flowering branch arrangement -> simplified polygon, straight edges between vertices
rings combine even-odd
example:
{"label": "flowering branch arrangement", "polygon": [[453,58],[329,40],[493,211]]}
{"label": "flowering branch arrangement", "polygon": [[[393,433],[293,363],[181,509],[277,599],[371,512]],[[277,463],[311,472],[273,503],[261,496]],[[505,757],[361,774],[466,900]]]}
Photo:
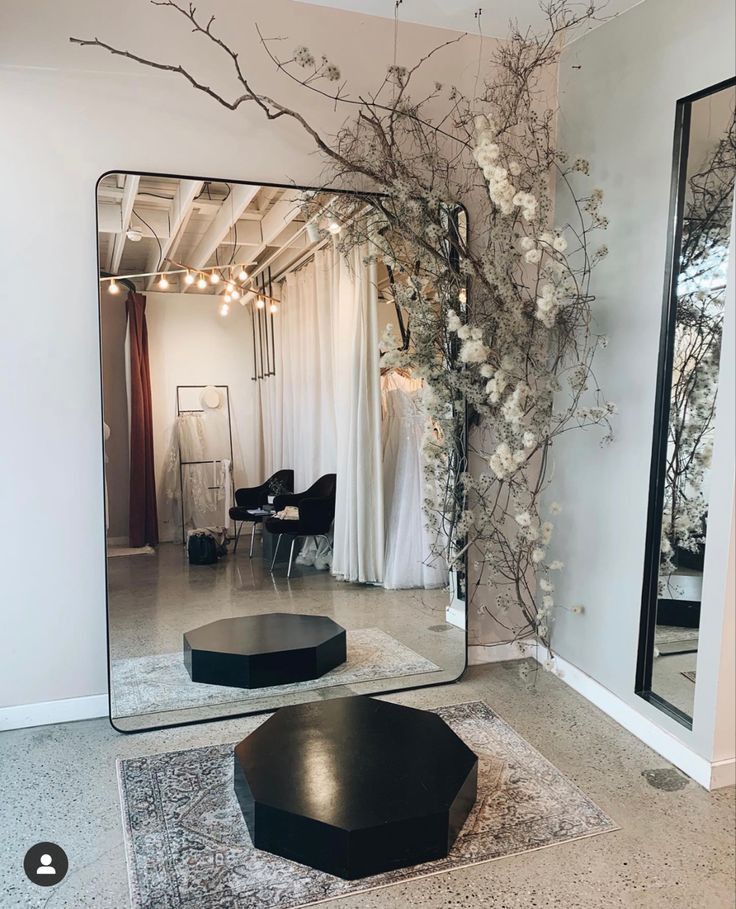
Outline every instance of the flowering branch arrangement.
{"label": "flowering branch arrangement", "polygon": [[[334,213],[345,227],[338,242],[347,248],[359,243],[385,268],[397,312],[403,315],[402,338],[390,332],[383,342],[383,366],[408,368],[423,381],[423,398],[428,418],[424,446],[428,521],[451,568],[460,569],[467,555],[474,570],[468,604],[496,621],[510,640],[536,639],[549,648],[555,608],[571,608],[554,600],[555,574],[564,567],[554,556],[554,517],[561,507],[548,499],[554,442],[564,433],[600,426],[607,440],[614,406],[605,400],[594,374],[594,358],[607,341],[593,329],[591,274],[608,250],[594,239],[608,224],[601,211],[602,191],[588,188],[589,162],[570,158],[554,145],[554,111],[545,102],[545,89],[568,33],[595,18],[595,6],[557,0],[543,3],[547,26],[543,35],[524,32],[515,24],[484,60],[480,43],[477,84],[471,96],[431,78],[432,58],[466,35],[435,48],[411,66],[392,63],[371,95],[352,96],[337,64],[301,45],[285,57],[276,52],[285,44],[259,34],[262,45],[277,70],[345,115],[335,136],[323,135],[301,112],[256,89],[237,52],[194,7],[171,0],[151,0],[185,20],[194,32],[219,50],[238,83],[240,93],[231,97],[203,84],[190,69],[147,59],[97,39],[72,39],[177,75],[230,111],[253,105],[269,120],[295,120],[313,140],[325,161],[324,186],[351,189],[351,196],[337,196]],[[566,194],[575,217],[568,224],[555,221],[553,204]],[[482,66],[491,74],[481,81]]]}

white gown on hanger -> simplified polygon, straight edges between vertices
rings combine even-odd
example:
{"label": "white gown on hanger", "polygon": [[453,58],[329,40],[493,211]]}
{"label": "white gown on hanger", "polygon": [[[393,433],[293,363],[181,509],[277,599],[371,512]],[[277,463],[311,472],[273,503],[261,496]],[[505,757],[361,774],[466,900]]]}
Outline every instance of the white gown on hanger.
{"label": "white gown on hanger", "polygon": [[391,372],[382,378],[383,420],[382,426],[385,524],[385,554],[384,587],[391,589],[414,588],[440,588],[448,584],[448,571],[443,559],[432,554],[432,536],[426,525],[423,503],[425,497],[422,444],[427,418],[422,408],[420,397],[421,382]]}

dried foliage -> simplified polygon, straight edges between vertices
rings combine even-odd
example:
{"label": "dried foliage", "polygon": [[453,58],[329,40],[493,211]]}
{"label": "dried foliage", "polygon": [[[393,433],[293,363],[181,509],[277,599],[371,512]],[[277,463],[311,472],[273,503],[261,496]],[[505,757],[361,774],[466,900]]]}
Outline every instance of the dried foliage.
{"label": "dried foliage", "polygon": [[[524,33],[513,23],[507,41],[492,43],[489,59],[478,59],[478,80],[472,95],[431,80],[433,61],[447,45],[442,45],[411,66],[393,63],[370,95],[353,96],[337,64],[302,46],[283,56],[284,41],[259,36],[276,69],[345,114],[336,136],[323,135],[301,112],[256,89],[237,51],[217,34],[213,20],[174,0],[152,0],[154,5],[166,7],[217,48],[238,81],[241,93],[231,99],[202,83],[190,68],[147,59],[97,39],[72,39],[178,75],[231,111],[254,105],[270,120],[294,119],[314,141],[325,161],[324,185],[347,187],[359,195],[336,199],[334,214],[344,225],[339,242],[347,247],[360,242],[387,267],[397,308],[405,318],[405,332],[384,339],[384,365],[406,367],[425,380],[424,399],[429,418],[425,442],[429,520],[451,564],[460,567],[467,552],[475,569],[470,604],[499,623],[511,640],[534,637],[549,647],[554,608],[554,575],[563,565],[553,557],[554,515],[560,506],[546,502],[553,444],[560,434],[599,425],[608,439],[613,406],[603,398],[593,371],[594,356],[606,340],[593,331],[591,273],[607,249],[593,246],[595,235],[608,224],[601,213],[602,191],[588,188],[589,163],[570,159],[555,147],[555,115],[543,92],[567,35],[596,17],[595,7],[560,0],[544,3],[547,26],[543,34]],[[554,223],[554,193],[569,195],[576,218],[569,224]],[[469,212],[472,230],[465,231],[465,211]]]}

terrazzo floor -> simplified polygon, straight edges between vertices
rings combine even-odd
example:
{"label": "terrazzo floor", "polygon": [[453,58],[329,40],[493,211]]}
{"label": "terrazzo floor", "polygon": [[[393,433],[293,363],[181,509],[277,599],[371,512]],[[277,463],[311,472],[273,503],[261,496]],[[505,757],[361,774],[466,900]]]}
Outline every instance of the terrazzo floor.
{"label": "terrazzo floor", "polygon": [[[734,906],[734,788],[709,793],[680,773],[552,675],[537,672],[533,689],[521,681],[516,662],[471,667],[459,683],[393,695],[389,699],[421,707],[483,699],[582,789],[621,827],[615,832],[334,901],[339,909],[590,909],[621,907],[640,909],[727,909]],[[114,759],[238,740],[240,720],[125,736],[115,733],[104,719],[2,733],[0,737],[1,796],[0,801],[0,906],[5,909],[125,909],[129,904]],[[21,864],[27,847],[43,839],[61,844],[70,857],[70,871],[60,886],[42,890],[25,879]]]}
{"label": "terrazzo floor", "polygon": [[[286,564],[278,564],[272,575],[260,553],[260,540],[257,536],[255,556],[249,559],[247,538],[215,566],[189,566],[182,544],[161,544],[154,554],[117,557],[108,560],[108,598],[111,659],[115,660],[181,652],[183,632],[221,618],[274,611],[327,615],[347,629],[378,628],[439,668],[420,675],[401,675],[357,683],[341,693],[367,693],[454,680],[462,673],[465,661],[465,631],[445,621],[450,595],[448,589],[387,590],[381,587],[348,583],[334,579],[329,572],[295,564],[291,579],[286,579]],[[161,714],[119,719],[116,724],[125,731],[135,731],[139,727],[197,720],[213,716],[211,705],[177,711],[177,716]],[[234,715],[249,710],[268,710],[302,700],[298,693],[255,699],[251,693],[245,702],[237,701],[222,705],[218,715]]]}

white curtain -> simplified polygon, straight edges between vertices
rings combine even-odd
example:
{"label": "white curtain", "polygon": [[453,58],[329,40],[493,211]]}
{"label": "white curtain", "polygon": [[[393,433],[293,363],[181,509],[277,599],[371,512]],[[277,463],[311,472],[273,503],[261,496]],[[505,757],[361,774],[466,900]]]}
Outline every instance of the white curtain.
{"label": "white curtain", "polygon": [[375,265],[366,265],[367,248],[356,248],[346,260],[333,245],[316,253],[313,261],[288,277],[282,286],[280,311],[275,318],[276,376],[259,382],[266,472],[292,467],[295,471],[295,489],[300,492],[325,473],[337,473],[337,492],[332,572],[344,580],[374,583],[382,582],[384,544],[381,459],[381,413]]}
{"label": "white curtain", "polygon": [[337,431],[338,480],[332,570],[334,574],[347,580],[369,583],[382,583],[384,563],[384,530],[382,484],[381,417],[379,342],[377,323],[377,291],[376,268],[373,258],[366,266],[367,247],[359,247],[352,250],[348,262],[333,249],[327,254],[331,257],[335,378],[335,406]]}

